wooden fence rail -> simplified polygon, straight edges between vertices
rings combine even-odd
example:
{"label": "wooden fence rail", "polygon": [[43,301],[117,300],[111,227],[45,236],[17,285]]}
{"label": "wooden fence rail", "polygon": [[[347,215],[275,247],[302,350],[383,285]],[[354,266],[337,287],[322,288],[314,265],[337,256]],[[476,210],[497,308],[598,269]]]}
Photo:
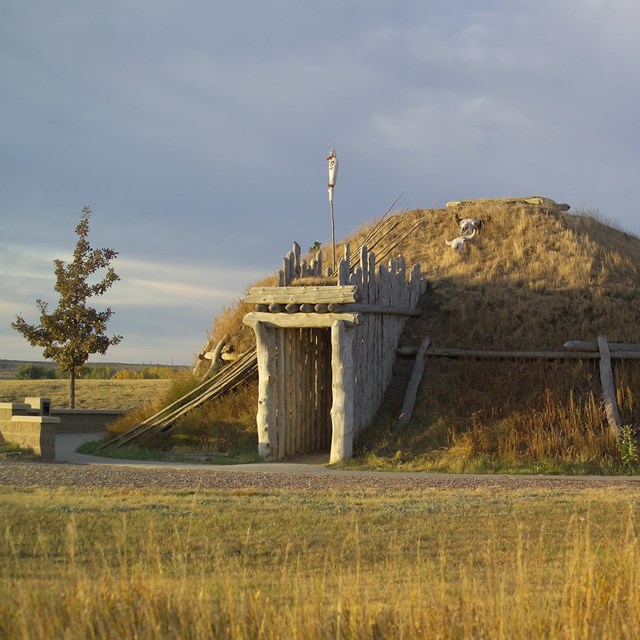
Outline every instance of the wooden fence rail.
{"label": "wooden fence rail", "polygon": [[416,356],[414,370],[405,397],[405,401],[396,426],[396,432],[401,431],[409,422],[415,401],[415,396],[424,371],[424,360],[425,356],[434,357],[479,359],[548,360],[599,360],[600,375],[606,416],[609,427],[618,438],[622,427],[618,409],[611,360],[631,360],[640,359],[640,344],[608,342],[606,336],[599,336],[596,341],[568,341],[564,343],[565,351],[504,351],[430,347],[428,338],[425,339],[420,347],[398,347],[397,352],[398,356],[411,357]]}

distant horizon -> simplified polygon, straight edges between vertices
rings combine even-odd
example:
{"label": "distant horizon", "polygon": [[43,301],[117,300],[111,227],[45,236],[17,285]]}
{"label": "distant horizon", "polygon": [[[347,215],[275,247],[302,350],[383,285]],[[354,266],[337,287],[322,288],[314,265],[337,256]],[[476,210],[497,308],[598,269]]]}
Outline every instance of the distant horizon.
{"label": "distant horizon", "polygon": [[[140,366],[163,367],[169,368],[173,367],[182,368],[190,368],[195,365],[166,364],[154,362],[134,362],[112,361],[97,362],[89,360],[82,366],[114,366],[121,365]],[[26,360],[22,359],[4,358],[0,358],[0,363],[14,363],[37,364],[43,364],[55,366],[58,366],[55,361],[43,359],[37,360],[30,359]]]}

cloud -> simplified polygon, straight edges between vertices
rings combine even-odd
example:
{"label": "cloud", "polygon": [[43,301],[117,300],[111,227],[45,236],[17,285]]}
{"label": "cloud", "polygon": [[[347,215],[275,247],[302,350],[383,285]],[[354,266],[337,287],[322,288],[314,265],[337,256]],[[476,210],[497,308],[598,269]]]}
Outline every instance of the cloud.
{"label": "cloud", "polygon": [[156,305],[165,307],[182,306],[211,309],[230,302],[234,298],[240,297],[248,285],[263,275],[255,270],[219,268],[203,265],[198,268],[175,264],[158,263],[143,261],[124,260],[117,263],[117,271],[121,278],[103,298],[111,305],[134,306]]}
{"label": "cloud", "polygon": [[[100,309],[110,306],[114,312],[107,333],[124,335],[123,344],[111,348],[102,360],[141,361],[134,354],[153,354],[153,362],[190,363],[194,354],[201,350],[212,320],[224,306],[231,305],[234,299],[241,297],[248,285],[265,274],[249,269],[233,269],[210,266],[195,267],[169,263],[131,260],[116,260],[113,265],[121,278],[105,295],[91,300],[91,304]],[[28,322],[38,322],[37,297],[47,301],[51,310],[57,305],[57,295],[53,289],[54,281],[51,257],[24,248],[0,246],[0,256],[5,267],[0,284],[0,316],[8,320],[0,326],[0,344],[4,358],[24,359],[41,357],[41,351],[32,349],[24,339],[8,325],[16,315],[23,315]],[[20,270],[12,270],[11,264],[18,266]]]}
{"label": "cloud", "polygon": [[546,135],[545,126],[526,110],[526,105],[505,102],[490,95],[480,95],[462,100],[458,95],[450,92],[438,92],[415,100],[412,104],[406,105],[389,112],[373,114],[370,121],[373,134],[387,150],[423,154],[427,151],[433,155],[454,157],[462,153],[475,155],[497,147],[500,139],[511,145],[528,145],[534,140]]}
{"label": "cloud", "polygon": [[342,166],[336,192],[336,229],[338,238],[378,215],[403,191],[402,207],[425,207],[458,198],[542,193],[578,206],[586,202],[632,230],[640,230],[634,204],[640,140],[636,124],[640,92],[634,77],[640,58],[640,42],[636,36],[640,5],[630,0],[540,0],[532,4],[497,0],[478,4],[457,0],[445,3],[333,0],[320,4],[276,0],[272,3],[136,2],[117,0],[106,8],[72,0],[63,7],[36,0],[4,3],[0,11],[0,72],[6,81],[0,111],[0,184],[3,218],[0,292],[8,310],[32,309],[34,300],[52,291],[52,259],[68,255],[74,244],[73,231],[84,205],[93,207],[91,242],[120,251],[116,266],[123,279],[103,299],[137,328],[137,312],[145,308],[198,317],[239,294],[250,282],[276,268],[294,239],[304,246],[329,241],[325,156],[330,146],[336,148]]}

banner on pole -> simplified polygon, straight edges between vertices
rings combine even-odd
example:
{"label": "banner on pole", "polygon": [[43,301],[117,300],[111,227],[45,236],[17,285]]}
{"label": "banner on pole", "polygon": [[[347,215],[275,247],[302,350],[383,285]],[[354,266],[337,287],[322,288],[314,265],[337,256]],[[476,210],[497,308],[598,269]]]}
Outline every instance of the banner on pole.
{"label": "banner on pole", "polygon": [[338,160],[334,149],[330,149],[329,155],[326,159],[328,163],[328,172],[329,174],[328,189],[329,200],[331,204],[333,201],[333,192],[335,185],[337,177],[338,169]]}

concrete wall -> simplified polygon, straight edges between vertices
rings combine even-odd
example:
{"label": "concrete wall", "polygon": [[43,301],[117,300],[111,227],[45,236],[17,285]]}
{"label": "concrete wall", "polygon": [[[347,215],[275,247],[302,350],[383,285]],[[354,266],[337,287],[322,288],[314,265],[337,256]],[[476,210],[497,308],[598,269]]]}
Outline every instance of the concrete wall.
{"label": "concrete wall", "polygon": [[41,456],[42,460],[51,461],[55,460],[55,433],[91,433],[105,431],[108,424],[127,412],[114,410],[89,410],[51,409],[48,398],[25,398],[25,403],[0,403],[0,437],[8,442],[33,449],[34,453]]}
{"label": "concrete wall", "polygon": [[60,419],[60,423],[56,428],[56,433],[85,433],[105,431],[109,423],[113,422],[126,413],[126,411],[110,410],[58,409],[51,409],[51,416],[56,417]]}
{"label": "concrete wall", "polygon": [[0,435],[5,441],[33,449],[35,454],[41,456],[42,460],[51,461],[55,460],[55,440],[56,426],[60,424],[59,418],[49,416],[29,415],[30,405],[22,403],[0,403]]}

